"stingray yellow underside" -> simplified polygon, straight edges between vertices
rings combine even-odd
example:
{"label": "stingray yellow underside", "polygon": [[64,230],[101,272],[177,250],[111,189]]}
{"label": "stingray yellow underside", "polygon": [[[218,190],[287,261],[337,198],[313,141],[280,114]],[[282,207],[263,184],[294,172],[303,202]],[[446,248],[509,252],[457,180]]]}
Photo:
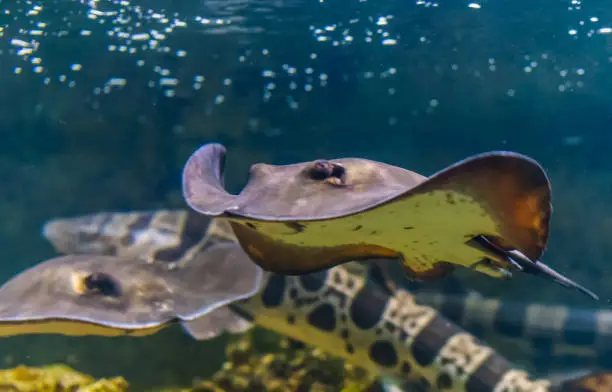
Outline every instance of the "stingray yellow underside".
{"label": "stingray yellow underside", "polygon": [[126,335],[138,337],[150,335],[156,333],[168,325],[166,323],[154,326],[135,329],[126,329],[84,322],[75,320],[44,319],[42,320],[8,321],[0,323],[0,336],[4,337],[17,335],[34,334],[60,334],[70,336],[84,336],[91,335],[112,337],[113,336],[124,336]]}
{"label": "stingray yellow underside", "polygon": [[[351,250],[342,250],[345,257],[401,257],[407,267],[418,275],[435,269],[437,263],[445,262],[474,269],[491,276],[500,278],[504,276],[501,272],[478,264],[482,259],[492,255],[464,244],[476,235],[502,236],[494,217],[474,197],[453,191],[444,190],[417,194],[395,200],[369,210],[352,215],[327,220],[305,221],[264,221],[230,217],[239,240],[249,255],[264,263],[284,246],[292,249],[293,256],[312,247],[320,249],[313,256],[319,255],[324,259],[326,249],[351,245]],[[306,261],[286,258],[284,263],[298,263]],[[300,265],[292,265],[289,269],[301,270]]]}

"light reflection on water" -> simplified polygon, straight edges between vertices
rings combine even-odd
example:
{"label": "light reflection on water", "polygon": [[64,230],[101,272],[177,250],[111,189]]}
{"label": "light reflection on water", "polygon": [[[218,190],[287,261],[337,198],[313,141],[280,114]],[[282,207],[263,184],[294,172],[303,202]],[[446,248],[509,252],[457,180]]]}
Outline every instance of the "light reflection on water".
{"label": "light reflection on water", "polygon": [[[12,58],[12,71],[17,75],[35,75],[44,85],[59,84],[73,89],[84,79],[94,95],[115,93],[130,83],[139,83],[162,91],[168,97],[208,87],[216,90],[214,104],[226,103],[226,91],[232,84],[233,72],[241,66],[257,66],[257,73],[250,75],[249,81],[256,80],[263,102],[280,93],[289,108],[298,110],[301,96],[328,86],[331,78],[385,81],[387,99],[392,101],[403,85],[392,82],[399,77],[450,79],[465,78],[495,85],[498,94],[514,97],[520,93],[521,78],[540,78],[544,84],[561,92],[580,90],[604,66],[609,66],[612,19],[607,15],[593,14],[577,0],[569,2],[563,10],[559,3],[549,10],[529,9],[534,3],[508,5],[489,1],[461,3],[455,2],[385,2],[369,0],[327,1],[92,1],[24,1],[3,5],[2,52]],[[423,97],[418,105],[421,110],[432,111],[444,101],[440,96]],[[222,59],[224,69],[207,69],[207,58]],[[333,55],[334,50],[343,54],[346,64]],[[389,117],[390,123],[397,122],[397,118]]]}

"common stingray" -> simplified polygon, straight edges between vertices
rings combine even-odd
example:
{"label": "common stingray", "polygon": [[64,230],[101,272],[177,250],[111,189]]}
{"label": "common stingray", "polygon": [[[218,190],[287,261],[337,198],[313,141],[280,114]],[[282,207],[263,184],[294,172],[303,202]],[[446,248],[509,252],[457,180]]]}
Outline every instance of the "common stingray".
{"label": "common stingray", "polygon": [[539,261],[547,245],[551,212],[551,186],[544,169],[533,159],[515,152],[489,152],[468,157],[428,177],[385,163],[360,158],[322,159],[286,165],[255,164],[251,166],[247,184],[238,195],[227,193],[223,179],[226,148],[219,143],[208,143],[196,150],[187,161],[183,171],[182,183],[184,199],[193,210],[208,216],[227,219],[243,248],[252,260],[265,270],[288,275],[306,274],[358,259],[397,259],[401,262],[409,278],[423,280],[439,278],[447,275],[457,266],[472,269],[496,278],[509,278],[513,270],[544,277],[598,299],[595,294]]}

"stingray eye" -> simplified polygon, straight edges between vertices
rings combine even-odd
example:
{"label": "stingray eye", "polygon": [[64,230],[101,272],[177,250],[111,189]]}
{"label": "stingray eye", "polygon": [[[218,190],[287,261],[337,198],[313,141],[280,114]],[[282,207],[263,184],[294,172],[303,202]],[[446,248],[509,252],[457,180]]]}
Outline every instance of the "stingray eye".
{"label": "stingray eye", "polygon": [[331,176],[338,179],[342,180],[345,178],[346,174],[346,170],[343,166],[336,164],[332,164],[333,166],[332,172]]}
{"label": "stingray eye", "polygon": [[325,180],[331,180],[334,184],[343,182],[346,174],[346,171],[344,167],[338,164],[327,161],[316,161],[310,169],[308,173],[311,179],[320,181]]}
{"label": "stingray eye", "polygon": [[104,296],[109,296],[116,297],[121,295],[121,291],[118,283],[113,277],[109,275],[104,273],[97,272],[88,275],[84,279],[84,284],[86,288],[88,293],[95,294],[100,294]]}
{"label": "stingray eye", "polygon": [[328,178],[332,175],[333,171],[333,164],[328,161],[316,161],[310,169],[308,175],[314,180],[324,180]]}

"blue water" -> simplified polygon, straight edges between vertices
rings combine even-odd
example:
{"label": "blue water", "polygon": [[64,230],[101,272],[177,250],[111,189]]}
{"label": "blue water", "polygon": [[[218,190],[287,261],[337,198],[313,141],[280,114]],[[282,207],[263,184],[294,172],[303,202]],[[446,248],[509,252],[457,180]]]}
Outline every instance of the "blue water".
{"label": "blue water", "polygon": [[[240,190],[252,162],[288,163],[319,158],[357,156],[395,164],[427,175],[469,155],[490,150],[513,150],[536,158],[546,169],[553,186],[552,233],[544,261],[603,296],[598,307],[609,307],[612,246],[612,154],[612,7],[604,1],[392,1],[388,0],[260,1],[0,1],[0,180],[0,244],[4,261],[0,276],[4,279],[54,254],[39,234],[42,223],[53,217],[101,211],[185,206],[180,197],[180,171],[188,155],[201,144],[212,141],[223,142],[229,149],[228,186]],[[186,375],[198,367],[191,362],[174,368],[183,349],[205,350],[177,332],[165,341],[169,356],[155,361],[155,349],[145,342],[124,341],[121,361],[102,340],[43,337],[12,338],[0,343],[8,365],[65,360],[74,348],[85,369],[94,371],[90,341],[103,362],[117,361],[113,371],[146,357],[158,368],[168,368],[168,379],[183,371]],[[471,277],[469,281],[488,295],[525,300],[593,306],[587,299],[554,285],[526,277],[502,283],[483,277]]]}

